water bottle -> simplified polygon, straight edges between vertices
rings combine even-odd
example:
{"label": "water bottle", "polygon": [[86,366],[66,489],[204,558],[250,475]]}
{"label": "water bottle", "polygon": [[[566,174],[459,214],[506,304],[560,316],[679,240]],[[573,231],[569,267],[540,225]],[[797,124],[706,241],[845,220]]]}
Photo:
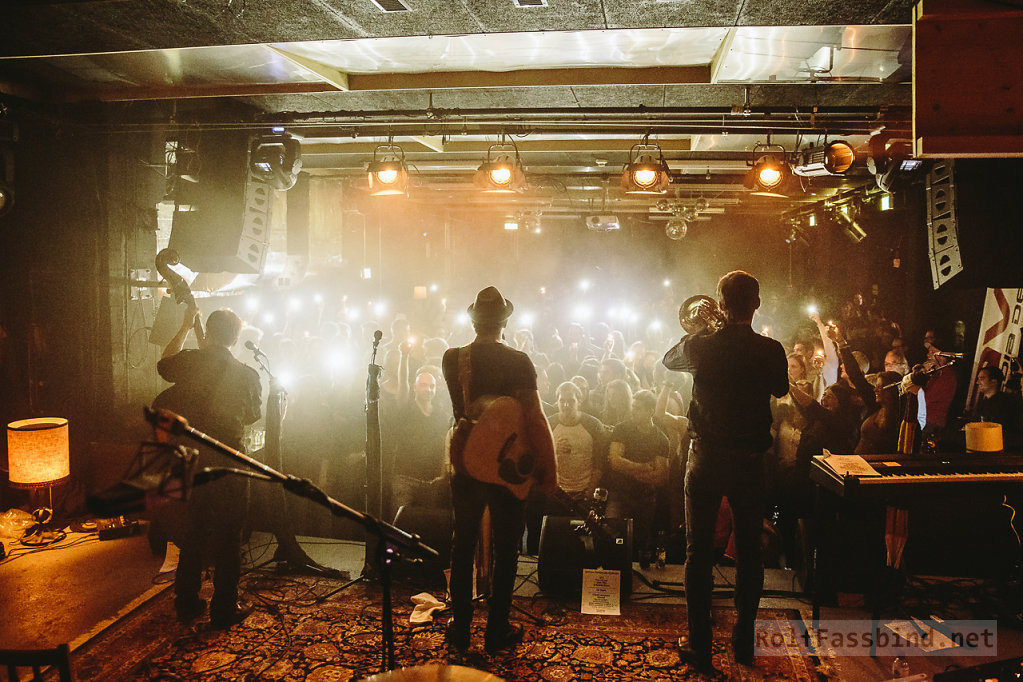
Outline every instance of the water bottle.
{"label": "water bottle", "polygon": [[665,532],[662,530],[657,532],[657,541],[655,553],[656,559],[656,566],[659,570],[665,568],[666,562]]}
{"label": "water bottle", "polygon": [[905,678],[910,676],[910,667],[908,659],[900,654],[894,660],[892,664],[892,679],[898,679]]}

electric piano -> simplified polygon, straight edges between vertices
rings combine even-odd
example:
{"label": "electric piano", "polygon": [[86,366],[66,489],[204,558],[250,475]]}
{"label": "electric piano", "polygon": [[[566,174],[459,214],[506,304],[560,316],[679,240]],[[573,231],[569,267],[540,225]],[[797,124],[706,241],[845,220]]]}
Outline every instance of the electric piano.
{"label": "electric piano", "polygon": [[1001,453],[964,453],[909,456],[892,454],[864,455],[863,459],[874,469],[877,475],[859,475],[837,472],[825,456],[814,456],[811,466],[810,478],[818,487],[845,498],[903,496],[916,494],[1023,491],[1023,454]]}

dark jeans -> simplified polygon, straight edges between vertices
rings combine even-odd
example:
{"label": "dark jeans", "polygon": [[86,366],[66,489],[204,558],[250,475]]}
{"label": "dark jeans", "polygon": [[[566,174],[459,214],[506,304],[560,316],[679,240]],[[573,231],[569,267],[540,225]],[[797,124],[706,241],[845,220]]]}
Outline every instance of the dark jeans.
{"label": "dark jeans", "polygon": [[715,525],[722,496],[727,498],[732,511],[736,545],[736,580],[734,603],[738,613],[735,635],[741,640],[749,639],[752,644],[753,630],[763,586],[764,571],[761,556],[761,533],[764,515],[764,492],[763,453],[734,449],[709,447],[695,440],[687,468],[685,483],[685,500],[687,543],[687,559],[685,571],[690,646],[698,652],[710,654],[712,638],[711,629],[711,601],[713,585],[714,543]]}
{"label": "dark jeans", "polygon": [[246,481],[226,479],[195,487],[187,504],[187,520],[174,584],[177,606],[187,607],[199,599],[204,561],[207,557],[214,568],[214,592],[210,605],[210,616],[225,618],[233,615],[236,609],[240,571],[240,553],[241,533],[246,511]]}
{"label": "dark jeans", "polygon": [[457,631],[468,632],[473,614],[473,561],[484,508],[490,507],[494,561],[487,630],[499,635],[507,625],[517,569],[518,550],[524,528],[524,502],[502,486],[481,482],[462,474],[455,474],[451,480],[454,521],[452,542],[450,587],[454,626]]}

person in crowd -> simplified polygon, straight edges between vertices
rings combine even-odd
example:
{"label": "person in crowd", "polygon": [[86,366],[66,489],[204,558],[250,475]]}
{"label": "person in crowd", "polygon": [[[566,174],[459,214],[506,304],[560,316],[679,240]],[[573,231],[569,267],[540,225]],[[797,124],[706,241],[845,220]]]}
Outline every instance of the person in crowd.
{"label": "person in crowd", "polygon": [[390,516],[393,517],[402,506],[416,504],[431,504],[436,501],[430,495],[431,484],[443,476],[445,468],[445,441],[452,414],[437,399],[438,378],[425,367],[417,371],[411,392],[406,378],[409,373],[412,342],[406,341],[399,345],[398,394],[396,407],[383,415],[385,427],[382,440],[385,447],[384,482],[390,485]]}
{"label": "person in crowd", "polygon": [[860,437],[855,449],[854,454],[882,454],[897,453],[899,445],[899,431],[902,420],[902,412],[898,387],[903,375],[888,371],[868,376],[868,380],[874,389],[874,409],[866,416],[861,425]]}
{"label": "person in crowd", "polygon": [[608,383],[617,380],[628,380],[629,371],[623,359],[608,357],[600,361],[597,371],[597,384],[590,392],[588,401],[595,409],[603,411],[607,399],[606,394]]}
{"label": "person in crowd", "polygon": [[605,425],[612,427],[627,420],[630,416],[633,403],[633,396],[632,389],[626,381],[621,379],[615,379],[607,385],[604,404],[600,414],[600,419]]}
{"label": "person in crowd", "polygon": [[[776,341],[754,331],[751,324],[760,302],[759,281],[747,272],[733,271],[723,276],[718,283],[719,304],[727,322],[721,329],[711,332],[708,325],[684,336],[661,360],[668,369],[692,373],[695,390],[689,412],[693,440],[685,480],[687,559],[685,568],[688,621],[688,641],[680,639],[680,658],[702,672],[714,672],[711,656],[711,597],[713,585],[714,529],[723,496],[727,498],[733,514],[737,555],[735,602],[738,618],[732,633],[732,648],[737,663],[753,663],[754,627],[763,585],[763,565],[761,557],[761,532],[764,515],[764,454],[772,444],[770,398],[785,396],[789,386],[784,348]],[[705,316],[705,304],[698,313]]]}
{"label": "person in crowd", "polygon": [[456,651],[464,653],[470,644],[473,609],[473,562],[484,509],[490,512],[493,555],[492,582],[484,644],[487,651],[494,652],[511,647],[522,639],[522,627],[509,621],[511,601],[517,569],[518,551],[525,525],[525,503],[506,485],[474,479],[465,467],[465,459],[480,454],[466,451],[465,446],[474,419],[478,419],[486,412],[476,413],[482,396],[510,396],[522,407],[524,432],[521,436],[528,442],[532,460],[514,462],[514,472],[500,468],[502,482],[508,482],[510,478],[532,480],[544,494],[553,494],[557,486],[557,468],[551,431],[541,409],[534,368],[528,356],[503,344],[503,331],[514,308],[496,287],[490,286],[480,291],[467,309],[476,337],[466,348],[449,348],[442,360],[443,373],[451,396],[453,414],[457,424],[450,449],[452,469],[451,488],[454,523],[452,542],[450,584],[452,619],[446,632],[446,640]]}
{"label": "person in crowd", "polygon": [[969,416],[975,421],[988,421],[1001,424],[1003,431],[1003,445],[1006,449],[1015,450],[1023,443],[1023,417],[1019,395],[1003,391],[1004,374],[998,366],[991,365],[982,367],[977,371],[976,386],[978,398]]}
{"label": "person in crowd", "polygon": [[[167,408],[188,419],[191,425],[233,448],[240,449],[244,428],[261,417],[261,390],[258,372],[235,359],[230,350],[237,342],[242,328],[241,318],[228,309],[216,310],[208,316],[204,338],[197,349],[182,350],[184,341],[198,314],[198,309],[189,308],[177,333],[168,343],[157,366],[160,376],[175,385],[159,396],[154,406]],[[230,476],[195,487],[187,505],[187,523],[174,582],[175,606],[178,619],[185,622],[195,620],[206,608],[206,602],[199,597],[204,561],[211,560],[214,567],[214,590],[210,605],[210,627],[225,630],[248,616],[248,609],[238,609],[238,586],[241,565],[240,556],[241,533],[246,509],[246,480],[239,476]],[[210,448],[201,447],[198,467],[216,466],[231,467],[234,461]]]}
{"label": "person in crowd", "polygon": [[955,370],[950,364],[948,358],[939,351],[932,343],[928,351],[928,359],[923,364],[924,370],[930,374],[923,391],[925,404],[925,423],[921,436],[925,440],[942,440],[945,431],[952,402],[955,397],[958,385],[958,381]]}
{"label": "person in crowd", "polygon": [[[554,441],[558,475],[558,485],[574,502],[578,509],[585,510],[592,498],[593,492],[600,482],[607,465],[608,429],[598,419],[581,411],[583,393],[574,382],[564,382],[556,388],[557,410],[549,419]],[[543,517],[545,514],[568,515],[573,514],[575,510],[565,508],[561,502],[548,500],[537,494],[531,494],[527,506],[527,554],[537,555]]]}
{"label": "person in crowd", "polygon": [[651,391],[641,390],[633,396],[631,417],[615,426],[611,436],[607,488],[609,493],[607,515],[612,518],[632,518],[634,550],[643,568],[649,567],[654,551],[654,520],[658,491],[667,483],[669,446],[668,439],[653,422],[657,399]]}

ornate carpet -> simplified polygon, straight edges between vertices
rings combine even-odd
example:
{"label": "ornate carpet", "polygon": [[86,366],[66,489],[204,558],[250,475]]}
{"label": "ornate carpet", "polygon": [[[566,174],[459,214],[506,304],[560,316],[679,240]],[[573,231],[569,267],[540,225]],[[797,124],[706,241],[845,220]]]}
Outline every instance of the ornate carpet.
{"label": "ornate carpet", "polygon": [[[205,616],[189,626],[175,621],[172,589],[166,589],[71,654],[78,680],[298,680],[344,682],[380,672],[381,589],[375,582],[360,582],[324,599],[341,582],[256,572],[242,578],[243,595],[255,608],[244,622],[227,631],[210,630]],[[581,615],[576,604],[548,599],[516,599],[516,605],[544,620],[537,626],[513,610],[513,619],[523,619],[525,640],[509,652],[489,657],[481,650],[486,607],[478,607],[473,629],[473,648],[463,657],[449,654],[442,638],[446,615],[424,625],[410,626],[412,589],[399,584],[394,587],[395,656],[398,667],[436,663],[456,664],[487,671],[507,680],[695,680],[706,679],[680,662],[674,645],[685,624],[685,606],[627,602],[618,617]],[[816,659],[794,652],[788,656],[757,657],[754,667],[736,665],[727,645],[734,613],[726,609],[715,611],[714,665],[731,680],[821,680]],[[777,620],[780,628],[798,613],[782,609],[761,609],[760,620]]]}

